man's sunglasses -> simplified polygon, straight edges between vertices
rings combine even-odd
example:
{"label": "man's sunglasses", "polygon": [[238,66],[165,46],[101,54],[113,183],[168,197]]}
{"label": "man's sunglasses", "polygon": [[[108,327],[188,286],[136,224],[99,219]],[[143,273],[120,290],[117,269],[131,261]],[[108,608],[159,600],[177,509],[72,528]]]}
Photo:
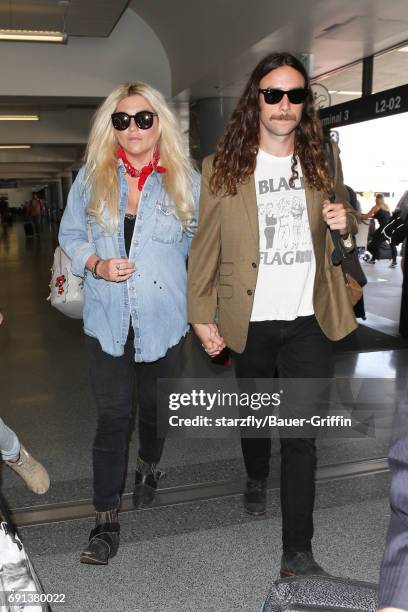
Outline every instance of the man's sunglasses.
{"label": "man's sunglasses", "polygon": [[137,127],[143,130],[146,130],[152,127],[154,118],[158,114],[151,111],[139,111],[134,115],[130,115],[125,112],[116,112],[111,115],[112,122],[114,129],[121,131],[126,130],[130,125],[132,117],[133,118]]}
{"label": "man's sunglasses", "polygon": [[293,104],[300,104],[305,102],[310,91],[306,88],[297,88],[285,91],[286,90],[278,89],[267,88],[257,90],[264,95],[264,99],[267,104],[276,104],[280,102],[285,94],[288,96],[289,101]]}

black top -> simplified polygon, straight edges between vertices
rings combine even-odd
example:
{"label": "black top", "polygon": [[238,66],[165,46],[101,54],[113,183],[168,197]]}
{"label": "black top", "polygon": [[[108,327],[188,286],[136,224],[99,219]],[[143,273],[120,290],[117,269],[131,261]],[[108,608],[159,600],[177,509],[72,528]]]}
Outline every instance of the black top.
{"label": "black top", "polygon": [[383,228],[390,220],[390,212],[386,210],[382,209],[380,209],[374,216],[374,218],[378,221],[380,228]]}
{"label": "black top", "polygon": [[124,222],[124,233],[125,249],[128,257],[129,255],[130,249],[133,235],[136,218],[136,215],[132,215],[126,212]]}

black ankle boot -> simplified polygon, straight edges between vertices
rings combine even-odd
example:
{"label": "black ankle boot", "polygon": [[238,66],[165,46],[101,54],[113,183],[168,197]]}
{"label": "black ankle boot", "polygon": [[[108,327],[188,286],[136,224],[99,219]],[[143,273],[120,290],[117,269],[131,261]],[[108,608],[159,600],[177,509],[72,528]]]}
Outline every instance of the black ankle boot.
{"label": "black ankle boot", "polygon": [[80,560],[81,563],[98,565],[107,565],[110,559],[116,555],[118,550],[120,537],[120,526],[118,520],[118,510],[114,509],[106,512],[96,512],[96,517],[95,526],[90,533],[88,545],[85,550],[81,553]]}
{"label": "black ankle boot", "polygon": [[282,578],[298,576],[321,575],[330,576],[315,560],[311,551],[300,551],[298,552],[285,552],[282,554],[280,575]]}
{"label": "black ankle boot", "polygon": [[165,472],[162,471],[156,468],[157,463],[147,463],[138,457],[137,461],[135,479],[135,484],[133,496],[133,503],[136,508],[148,507],[153,503],[158,485],[159,480],[165,477]]}
{"label": "black ankle boot", "polygon": [[244,494],[244,507],[246,512],[254,516],[260,516],[266,514],[267,496],[267,480],[265,479],[259,480],[248,478],[246,488]]}

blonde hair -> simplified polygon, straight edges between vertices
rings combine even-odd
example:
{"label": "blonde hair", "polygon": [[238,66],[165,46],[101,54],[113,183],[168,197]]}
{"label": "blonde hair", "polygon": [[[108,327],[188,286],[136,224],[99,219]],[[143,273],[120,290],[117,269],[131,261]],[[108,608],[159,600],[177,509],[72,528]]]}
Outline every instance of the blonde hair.
{"label": "blonde hair", "polygon": [[[376,205],[380,207],[380,209],[390,212],[390,210],[389,205],[385,202],[383,194],[379,193],[377,193],[375,197]],[[380,202],[377,201],[380,200]]]}
{"label": "blonde hair", "polygon": [[[160,134],[158,143],[160,154],[160,164],[166,168],[163,178],[165,190],[175,204],[178,216],[183,226],[187,227],[193,216],[193,168],[183,144],[181,130],[175,117],[161,93],[150,86],[140,82],[120,84],[104,101],[95,114],[85,156],[85,185],[90,185],[89,198],[87,209],[89,214],[95,215],[97,222],[113,233],[117,228],[119,220],[119,201],[118,160],[116,152],[118,146],[111,120],[111,114],[115,112],[120,101],[128,96],[141,95],[149,102],[153,110],[158,116]],[[109,214],[111,221],[108,228],[103,217],[106,210]]]}

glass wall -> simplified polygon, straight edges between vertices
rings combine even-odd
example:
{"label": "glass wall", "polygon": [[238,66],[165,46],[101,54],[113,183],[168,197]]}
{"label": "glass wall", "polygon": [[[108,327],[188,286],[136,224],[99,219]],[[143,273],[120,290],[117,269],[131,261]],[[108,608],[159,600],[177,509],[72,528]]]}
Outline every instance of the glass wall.
{"label": "glass wall", "polygon": [[323,85],[328,91],[330,96],[330,104],[325,104],[325,106],[331,106],[362,97],[362,62],[357,63],[357,64],[350,66],[331,76],[313,80],[313,84]]}
{"label": "glass wall", "polygon": [[393,88],[408,83],[408,45],[378,55],[374,57],[373,92],[375,93]]}

